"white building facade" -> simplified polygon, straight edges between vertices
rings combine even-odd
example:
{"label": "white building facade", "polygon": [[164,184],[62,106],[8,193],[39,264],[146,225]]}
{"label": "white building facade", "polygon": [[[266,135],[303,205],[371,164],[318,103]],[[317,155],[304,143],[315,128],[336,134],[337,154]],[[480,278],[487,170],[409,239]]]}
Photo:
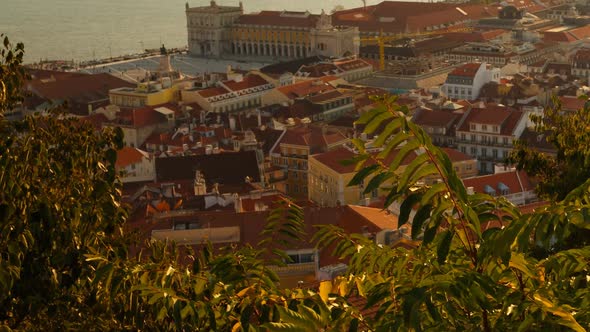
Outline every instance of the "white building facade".
{"label": "white building facade", "polygon": [[457,99],[474,100],[478,98],[482,87],[489,82],[499,82],[500,76],[500,69],[489,66],[485,63],[471,63],[465,64],[455,69],[448,75],[446,80],[441,89],[443,93],[450,98]]}

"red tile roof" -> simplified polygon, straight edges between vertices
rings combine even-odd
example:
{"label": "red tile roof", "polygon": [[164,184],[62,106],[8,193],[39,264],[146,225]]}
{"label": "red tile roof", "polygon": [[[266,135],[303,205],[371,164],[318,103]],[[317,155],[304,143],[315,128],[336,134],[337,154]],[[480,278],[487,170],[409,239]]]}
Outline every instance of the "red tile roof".
{"label": "red tile roof", "polygon": [[452,32],[444,34],[444,38],[454,40],[458,40],[464,42],[484,42],[489,41],[495,38],[500,36],[508,31],[501,29],[495,29],[493,30],[482,31],[462,32]]}
{"label": "red tile roof", "polygon": [[346,207],[357,214],[361,216],[366,220],[370,222],[382,230],[394,230],[398,228],[398,218],[394,215],[383,209],[354,205],[347,205]]}
{"label": "red tile roof", "polygon": [[463,153],[458,150],[450,148],[442,148],[443,151],[448,155],[451,162],[459,162],[463,161],[474,160],[474,158],[464,153]]}
{"label": "red tile roof", "polygon": [[563,110],[576,111],[583,108],[586,102],[586,100],[580,99],[578,97],[572,96],[561,96],[558,98],[561,103],[562,107]]}
{"label": "red tile roof", "polygon": [[123,110],[117,114],[117,118],[114,122],[125,125],[130,125],[137,128],[140,128],[156,124],[167,121],[165,117],[154,109],[161,106],[159,105],[155,106],[148,106],[136,109],[127,109]]}
{"label": "red tile roof", "polygon": [[365,67],[372,67],[372,64],[371,64],[364,60],[359,58],[355,59],[353,59],[341,61],[335,61],[334,64],[339,68],[345,71],[349,71]]}
{"label": "red tile roof", "polygon": [[457,120],[460,116],[460,114],[453,113],[453,112],[437,110],[422,110],[417,112],[413,120],[413,122],[421,126],[436,127],[443,127],[447,128],[451,123]]}
{"label": "red tile roof", "polygon": [[223,87],[213,87],[211,88],[205,89],[198,92],[198,94],[205,98],[207,98],[222,95],[229,93],[230,93],[230,91]]}
{"label": "red tile roof", "polygon": [[500,134],[507,135],[511,135],[519,121],[525,116],[523,111],[511,109],[505,107],[488,105],[486,108],[474,108],[470,110],[462,124],[456,131],[460,131],[469,132],[471,123],[501,126],[500,130]]}
{"label": "red tile roof", "polygon": [[108,97],[109,90],[124,87],[134,87],[134,85],[126,81],[105,73],[99,74],[67,76],[59,76],[53,81],[33,80],[28,83],[29,90],[41,97],[53,100],[84,99],[90,101]]}
{"label": "red tile roof", "polygon": [[104,114],[100,113],[95,113],[81,118],[82,121],[85,121],[91,123],[95,128],[95,129],[99,130],[102,128],[102,124],[109,121],[108,120],[107,118]]}
{"label": "red tile roof", "polygon": [[497,195],[500,195],[501,190],[500,183],[504,184],[509,188],[510,194],[525,192],[534,190],[534,186],[532,185],[528,176],[524,171],[512,171],[510,172],[500,173],[469,178],[463,180],[465,187],[472,187],[476,193],[486,193],[486,186],[490,187],[496,191]]}
{"label": "red tile roof", "polygon": [[590,28],[589,24],[584,26],[575,28],[562,31],[543,31],[543,40],[553,42],[571,42],[584,39],[590,37]]}
{"label": "red tile roof", "polygon": [[129,147],[125,147],[122,149],[117,151],[117,159],[115,164],[116,168],[123,168],[133,164],[140,163],[145,156],[141,151],[136,148]]}
{"label": "red tile roof", "polygon": [[449,72],[449,76],[457,76],[468,77],[473,78],[483,64],[481,63],[468,63],[454,69],[450,74]]}
{"label": "red tile roof", "polygon": [[331,63],[318,63],[311,65],[305,65],[298,69],[298,73],[303,73],[305,77],[311,77],[318,78],[331,75],[339,74],[342,71],[335,64]]}
{"label": "red tile roof", "polygon": [[290,99],[293,99],[306,96],[310,94],[328,90],[332,90],[336,89],[331,85],[327,83],[340,78],[333,76],[325,76],[315,80],[307,80],[290,85],[284,86],[276,89]]}
{"label": "red tile roof", "polygon": [[296,145],[310,148],[311,154],[326,150],[328,146],[339,143],[343,144],[348,141],[348,138],[338,130],[334,128],[327,128],[324,133],[322,128],[317,126],[300,126],[302,127],[288,128],[280,141],[279,145],[282,144]]}
{"label": "red tile roof", "polygon": [[382,30],[387,33],[391,33],[425,31],[426,27],[439,26],[446,24],[460,24],[466,20],[476,20],[485,17],[497,16],[498,11],[496,6],[489,6],[482,4],[462,4],[436,3],[426,3],[403,1],[384,1],[376,5],[345,10],[336,12],[332,17],[334,25],[358,26],[361,32],[369,31],[376,32]]}
{"label": "red tile roof", "polygon": [[322,92],[312,96],[309,96],[307,99],[313,103],[322,103],[331,100],[339,98],[343,96],[343,93],[342,93],[337,90],[329,90],[331,91]]}
{"label": "red tile roof", "polygon": [[265,79],[260,76],[255,74],[251,74],[246,76],[239,82],[231,80],[222,82],[224,85],[233,91],[238,91],[250,88],[252,88],[269,84]]}

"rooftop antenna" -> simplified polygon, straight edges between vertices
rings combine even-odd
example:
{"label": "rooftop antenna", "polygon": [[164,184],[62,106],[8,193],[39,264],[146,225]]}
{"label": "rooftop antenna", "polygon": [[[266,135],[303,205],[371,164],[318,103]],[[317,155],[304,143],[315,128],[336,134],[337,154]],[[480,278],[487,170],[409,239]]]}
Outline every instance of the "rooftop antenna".
{"label": "rooftop antenna", "polygon": [[363,4],[363,9],[366,10],[366,0],[362,0]]}

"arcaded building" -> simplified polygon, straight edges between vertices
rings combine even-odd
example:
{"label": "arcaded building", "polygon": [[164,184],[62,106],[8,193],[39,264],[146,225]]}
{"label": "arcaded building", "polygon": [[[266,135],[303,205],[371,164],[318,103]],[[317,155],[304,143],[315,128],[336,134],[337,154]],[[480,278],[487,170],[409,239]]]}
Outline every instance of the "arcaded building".
{"label": "arcaded building", "polygon": [[332,17],[324,12],[320,14],[312,14],[307,11],[303,12],[285,11],[263,11],[251,14],[243,14],[243,7],[241,2],[235,7],[218,5],[212,0],[209,6],[191,8],[186,5],[189,53],[196,56],[221,56],[269,59],[290,59],[303,58],[318,55],[340,57],[359,54],[359,48],[358,27],[333,27],[332,22]]}

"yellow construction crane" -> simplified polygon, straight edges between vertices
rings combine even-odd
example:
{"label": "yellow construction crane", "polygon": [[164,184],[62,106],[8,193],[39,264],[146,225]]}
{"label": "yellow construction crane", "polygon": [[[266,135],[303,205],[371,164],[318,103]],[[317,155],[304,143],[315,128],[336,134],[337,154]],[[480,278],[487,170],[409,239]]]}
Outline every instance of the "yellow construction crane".
{"label": "yellow construction crane", "polygon": [[409,33],[399,34],[392,36],[383,36],[382,29],[379,36],[371,37],[366,37],[360,38],[360,42],[370,42],[377,43],[379,47],[379,61],[380,59],[379,67],[382,72],[385,68],[385,44],[388,42],[397,41],[405,39],[418,37],[431,36],[454,32],[468,32],[474,29],[471,27],[462,27],[464,28],[448,29],[442,30],[438,30],[427,32]]}

